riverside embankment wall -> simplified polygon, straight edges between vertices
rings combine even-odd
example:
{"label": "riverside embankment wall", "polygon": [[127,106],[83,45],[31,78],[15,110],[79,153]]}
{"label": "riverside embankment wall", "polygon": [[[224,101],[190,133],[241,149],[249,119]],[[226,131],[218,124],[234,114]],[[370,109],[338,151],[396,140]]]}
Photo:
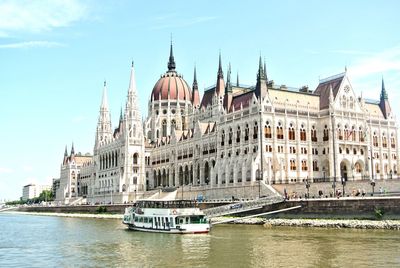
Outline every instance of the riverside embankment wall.
{"label": "riverside embankment wall", "polygon": [[[337,199],[333,198],[301,200],[290,200],[282,203],[266,206],[262,208],[251,212],[253,214],[276,210],[301,205],[301,208],[283,213],[268,216],[272,218],[346,218],[375,219],[375,208],[384,212],[384,218],[389,219],[400,219],[400,197],[379,197],[375,198],[369,197],[365,198],[343,198]],[[44,212],[67,213],[97,213],[99,209],[100,205],[86,205],[82,206],[32,207],[22,207],[17,210],[24,212]],[[116,204],[112,205],[102,205],[102,207],[106,207],[107,213],[114,214],[123,214],[125,209],[129,205],[123,204]],[[214,207],[220,205],[225,205],[228,203],[202,203],[199,207],[204,208]],[[249,215],[249,213],[242,213],[240,216]]]}

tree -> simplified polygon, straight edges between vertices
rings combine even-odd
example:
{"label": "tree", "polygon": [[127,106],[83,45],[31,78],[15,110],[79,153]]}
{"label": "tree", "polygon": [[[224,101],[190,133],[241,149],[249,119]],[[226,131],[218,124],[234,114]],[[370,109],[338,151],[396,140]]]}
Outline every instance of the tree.
{"label": "tree", "polygon": [[46,202],[55,200],[54,199],[53,192],[50,190],[43,190],[40,194],[38,198],[38,201],[41,202],[45,201]]}

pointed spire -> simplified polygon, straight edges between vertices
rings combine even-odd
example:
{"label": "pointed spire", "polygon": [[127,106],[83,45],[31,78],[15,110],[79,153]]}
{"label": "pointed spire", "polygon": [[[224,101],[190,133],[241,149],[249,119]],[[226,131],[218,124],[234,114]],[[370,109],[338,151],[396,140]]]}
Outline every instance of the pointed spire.
{"label": "pointed spire", "polygon": [[104,84],[103,91],[102,99],[101,108],[106,109],[108,109],[108,105],[107,92],[106,80],[104,80]]}
{"label": "pointed spire", "polygon": [[135,70],[134,65],[132,60],[131,70],[129,86],[128,93],[135,92],[136,92],[136,85],[135,74]]}
{"label": "pointed spire", "polygon": [[216,87],[215,91],[218,96],[222,96],[224,95],[225,85],[223,78],[222,64],[221,57],[221,52],[219,52],[219,63],[217,76],[217,80]]}
{"label": "pointed spire", "polygon": [[239,87],[239,73],[237,72],[236,86]]}
{"label": "pointed spire", "polygon": [[225,88],[225,94],[232,93],[232,89],[230,80],[231,78],[231,64],[229,63],[228,67],[227,76],[227,80]]}
{"label": "pointed spire", "polygon": [[191,100],[194,107],[197,107],[200,103],[199,93],[198,88],[197,76],[196,71],[196,66],[194,66],[194,77],[192,89],[192,100]]}
{"label": "pointed spire", "polygon": [[196,68],[196,64],[194,67],[194,77],[193,86],[196,85],[196,89],[198,85],[197,82]]}
{"label": "pointed spire", "polygon": [[259,67],[257,77],[258,79],[262,79],[266,77],[264,77],[264,72],[263,68],[261,55],[260,54],[259,61]]}
{"label": "pointed spire", "polygon": [[260,54],[259,61],[259,66],[257,76],[257,81],[255,91],[256,96],[264,98],[267,93],[267,83],[265,79],[266,79],[263,67],[261,55]]}
{"label": "pointed spire", "polygon": [[384,80],[382,76],[382,80],[381,93],[380,97],[381,101],[384,100],[388,100],[388,96],[387,93],[385,89]]}
{"label": "pointed spire", "polygon": [[75,153],[74,147],[74,143],[72,141],[71,154],[72,155],[76,154]]}
{"label": "pointed spire", "polygon": [[120,119],[119,119],[121,123],[123,120],[123,110],[121,105],[120,114]]}
{"label": "pointed spire", "polygon": [[223,79],[222,63],[220,62],[222,62],[221,59],[221,50],[219,53],[219,61],[218,74],[218,78],[222,78]]}
{"label": "pointed spire", "polygon": [[174,59],[173,53],[173,49],[172,36],[171,37],[170,54],[169,58],[168,67],[168,71],[171,72],[175,72],[176,65]]}
{"label": "pointed spire", "polygon": [[67,144],[65,147],[64,157],[67,157],[68,156],[67,149]]}

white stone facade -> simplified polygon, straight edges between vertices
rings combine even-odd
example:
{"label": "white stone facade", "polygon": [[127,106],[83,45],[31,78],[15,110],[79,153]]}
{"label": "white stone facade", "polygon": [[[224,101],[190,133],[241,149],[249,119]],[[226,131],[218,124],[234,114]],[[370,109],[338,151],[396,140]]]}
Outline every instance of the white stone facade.
{"label": "white stone facade", "polygon": [[272,80],[268,80],[265,67],[260,61],[256,85],[247,87],[231,83],[229,68],[225,83],[220,60],[216,85],[206,90],[201,101],[198,96],[196,73],[192,89],[188,89],[188,84],[176,71],[171,47],[168,70],[159,80],[154,87],[149,100],[149,113],[146,120],[142,122],[137,96],[134,70],[132,66],[126,106],[114,131],[111,125],[105,84],[97,127],[93,158],[73,170],[62,165],[60,178],[63,198],[73,197],[71,173],[79,174],[77,195],[92,203],[129,202],[143,196],[146,192],[165,187],[176,187],[184,185],[198,189],[219,189],[223,191],[224,187],[239,187],[253,185],[258,179],[268,184],[302,183],[306,180],[312,181],[329,181],[373,179],[388,179],[397,174],[399,165],[398,130],[395,116],[391,111],[383,81],[380,101],[368,101],[355,95],[346,72],[320,81],[316,90],[310,90],[306,87],[298,89],[275,85]]}

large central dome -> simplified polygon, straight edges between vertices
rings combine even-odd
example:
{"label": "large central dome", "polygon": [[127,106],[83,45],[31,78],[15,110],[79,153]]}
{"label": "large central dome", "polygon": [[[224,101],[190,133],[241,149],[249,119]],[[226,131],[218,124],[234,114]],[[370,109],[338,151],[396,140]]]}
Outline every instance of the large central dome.
{"label": "large central dome", "polygon": [[188,83],[184,80],[182,76],[177,73],[175,69],[175,63],[174,59],[173,54],[172,44],[171,44],[169,61],[168,64],[168,71],[164,74],[161,77],[157,82],[153,88],[151,98],[152,101],[163,100],[171,100],[191,101],[191,91]]}

